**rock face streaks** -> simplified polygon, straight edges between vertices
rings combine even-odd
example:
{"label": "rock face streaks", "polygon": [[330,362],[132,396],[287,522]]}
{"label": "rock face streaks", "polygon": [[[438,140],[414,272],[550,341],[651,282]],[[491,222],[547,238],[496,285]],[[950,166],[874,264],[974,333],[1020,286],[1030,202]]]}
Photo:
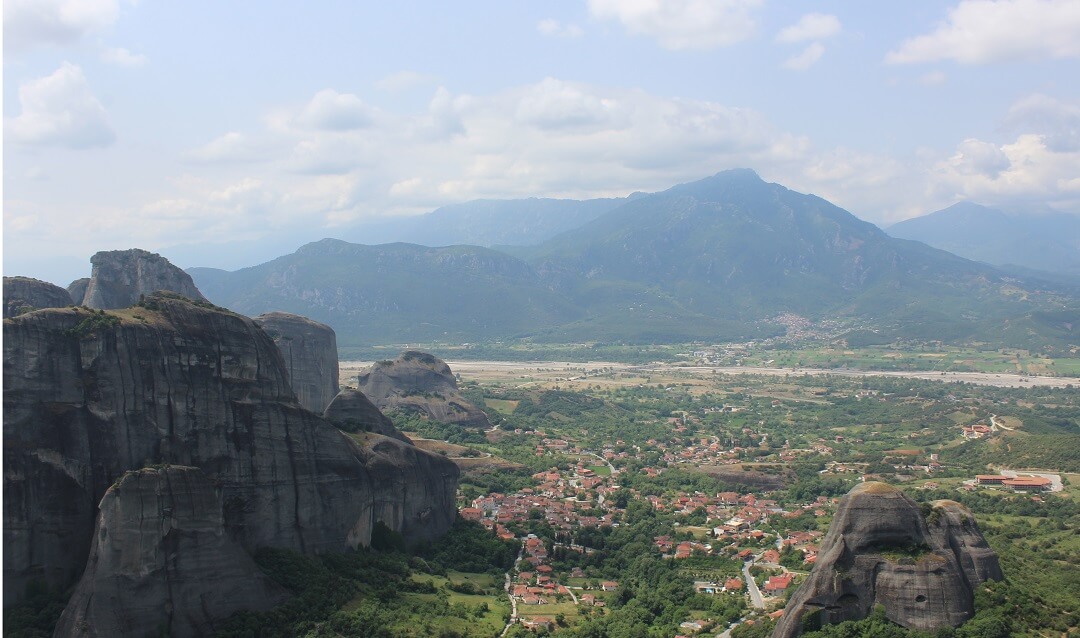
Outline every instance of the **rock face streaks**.
{"label": "rock face streaks", "polygon": [[409,439],[394,427],[392,421],[381,412],[361,391],[351,388],[345,388],[335,397],[324,413],[324,417],[342,430],[353,432],[369,431],[407,443],[412,443]]}
{"label": "rock face streaks", "polygon": [[132,636],[165,635],[180,637],[213,635],[216,622],[240,610],[266,610],[287,599],[287,593],[262,573],[242,547],[225,532],[221,496],[199,468],[168,466],[160,468],[147,468],[127,473],[104,495],[86,569],[57,627],[56,636]]}
{"label": "rock face streaks", "polygon": [[340,550],[369,542],[372,527],[380,518],[411,542],[443,534],[455,515],[454,500],[458,471],[452,461],[408,447],[362,447],[327,421],[301,407],[291,389],[280,352],[269,337],[250,319],[168,294],[154,294],[138,306],[122,311],[101,313],[79,308],[44,310],[4,321],[4,603],[19,599],[30,579],[42,579],[54,587],[69,587],[87,564],[98,504],[108,488],[127,471],[161,463],[197,467],[221,490],[223,527],[247,552],[262,545],[309,552]]}
{"label": "rock face streaks", "polygon": [[[91,259],[92,273],[86,287],[81,304],[94,309],[112,309],[125,308],[137,302],[141,295],[147,295],[160,290],[170,291],[196,301],[206,301],[188,274],[160,255],[139,249],[97,252]],[[73,282],[73,287],[79,282]]]}
{"label": "rock face streaks", "polygon": [[963,506],[951,501],[936,501],[925,519],[918,505],[897,489],[883,483],[869,482],[856,486],[841,501],[810,576],[790,600],[772,638],[791,638],[824,625],[867,617],[876,605],[883,605],[888,619],[910,629],[933,631],[962,624],[974,614],[973,591],[983,580],[1003,578],[998,560],[978,530],[971,514]]}
{"label": "rock face streaks", "polygon": [[291,385],[302,406],[320,415],[339,392],[339,369],[335,331],[330,327],[301,316],[282,312],[272,312],[255,317],[254,321],[272,338],[283,356]]}
{"label": "rock face streaks", "polygon": [[3,277],[3,317],[13,317],[32,310],[47,308],[60,308],[73,305],[72,298],[66,290],[47,282],[27,277],[15,276],[17,277]]}
{"label": "rock face streaks", "polygon": [[445,423],[456,423],[467,426],[489,428],[491,424],[486,414],[461,396],[455,377],[447,364],[433,355],[416,351],[405,351],[394,361],[379,361],[358,377],[358,388],[381,410],[393,409],[421,414],[433,420]]}

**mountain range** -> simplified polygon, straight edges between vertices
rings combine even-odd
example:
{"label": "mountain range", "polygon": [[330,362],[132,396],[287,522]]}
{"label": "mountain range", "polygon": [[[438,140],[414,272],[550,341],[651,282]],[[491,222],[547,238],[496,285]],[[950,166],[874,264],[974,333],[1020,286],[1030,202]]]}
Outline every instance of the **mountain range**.
{"label": "mountain range", "polygon": [[[1032,346],[1075,344],[1080,321],[1080,294],[1075,287],[1036,276],[1016,276],[917,242],[895,238],[827,201],[763,181],[752,170],[734,170],[652,194],[638,194],[622,200],[527,200],[546,211],[545,234],[568,222],[567,211],[579,206],[578,226],[530,245],[486,247],[459,245],[434,248],[411,244],[360,245],[329,239],[305,245],[293,254],[234,272],[196,267],[189,271],[201,291],[213,302],[251,316],[276,309],[303,314],[333,326],[343,346],[433,340],[456,342],[527,337],[543,341],[676,342],[690,340],[722,341],[774,335],[784,330],[774,319],[788,312],[813,320],[840,319],[885,342],[900,338],[954,342],[976,340]],[[526,238],[527,232],[488,234],[492,241]],[[491,210],[529,208],[518,204],[491,205]]]}
{"label": "mountain range", "polygon": [[916,240],[970,259],[998,266],[1036,270],[1075,276],[1080,275],[1080,215],[1048,211],[1009,212],[968,202],[961,202],[940,211],[894,224],[886,230],[893,237]]}

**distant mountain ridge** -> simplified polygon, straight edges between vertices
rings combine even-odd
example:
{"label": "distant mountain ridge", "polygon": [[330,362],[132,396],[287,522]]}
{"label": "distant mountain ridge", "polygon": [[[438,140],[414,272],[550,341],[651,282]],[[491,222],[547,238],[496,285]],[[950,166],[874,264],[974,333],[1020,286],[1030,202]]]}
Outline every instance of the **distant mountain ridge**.
{"label": "distant mountain ridge", "polygon": [[733,170],[657,193],[635,196],[584,224],[533,246],[501,247],[505,252],[472,246],[429,248],[408,244],[367,246],[326,239],[267,263],[231,273],[206,269],[190,269],[201,290],[213,301],[249,315],[277,309],[306,315],[335,327],[342,346],[437,339],[456,342],[528,336],[549,341],[677,342],[691,340],[733,340],[772,335],[783,329],[769,320],[781,313],[795,313],[813,319],[841,319],[868,326],[885,341],[901,338],[955,342],[974,339],[1032,345],[1076,341],[1074,326],[1080,326],[1080,293],[1065,284],[1015,276],[916,242],[894,238],[823,199],[762,181],[752,170]]}
{"label": "distant mountain ridge", "polygon": [[970,259],[1000,266],[1014,265],[1029,269],[1080,276],[1080,215],[1055,212],[1013,213],[968,202],[961,202],[942,210],[894,224],[886,230],[893,237],[916,240]]}
{"label": "distant mountain ridge", "polygon": [[345,238],[367,244],[402,242],[431,246],[444,246],[465,244],[489,247],[504,245],[533,245],[575,228],[623,204],[635,195],[625,198],[616,198],[581,200],[538,198],[506,200],[477,200],[444,206],[429,213],[418,216],[378,220],[361,224],[345,233]]}

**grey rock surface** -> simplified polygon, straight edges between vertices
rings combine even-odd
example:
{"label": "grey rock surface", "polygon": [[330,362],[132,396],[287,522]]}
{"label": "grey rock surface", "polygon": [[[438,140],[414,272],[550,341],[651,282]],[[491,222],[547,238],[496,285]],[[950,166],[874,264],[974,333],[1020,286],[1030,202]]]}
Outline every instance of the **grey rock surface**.
{"label": "grey rock surface", "polygon": [[287,599],[288,593],[262,573],[242,547],[226,532],[220,494],[199,468],[167,466],[129,471],[107,490],[102,500],[87,566],[56,628],[55,635],[99,637],[167,635],[179,638],[213,635],[217,623],[239,611],[264,611]]}
{"label": "grey rock surface", "polygon": [[283,357],[291,385],[301,405],[320,415],[339,392],[339,369],[336,336],[333,329],[326,325],[301,316],[282,312],[272,312],[255,317],[254,321],[273,339]]}
{"label": "grey rock surface", "polygon": [[129,307],[138,301],[141,296],[164,290],[176,293],[195,301],[207,301],[198,290],[189,275],[160,255],[139,249],[128,250],[98,252],[91,258],[92,270],[81,304],[94,309],[116,309]]}
{"label": "grey rock surface", "polygon": [[73,281],[68,285],[67,290],[70,295],[72,300],[75,305],[82,305],[85,297],[86,290],[90,282],[90,278],[81,278]]}
{"label": "grey rock surface", "polygon": [[856,486],[843,498],[822,545],[813,570],[788,603],[772,637],[791,638],[801,635],[803,630],[867,617],[876,605],[882,605],[888,619],[906,628],[927,631],[957,626],[974,616],[974,588],[987,579],[1002,579],[999,562],[979,532],[970,513],[957,503],[938,501],[925,519],[919,506],[899,490],[884,483],[868,482]]}
{"label": "grey rock surface", "polygon": [[379,361],[358,377],[358,387],[381,411],[394,410],[417,413],[436,421],[474,427],[490,428],[491,424],[486,414],[461,396],[455,377],[447,364],[433,355],[417,351],[405,351],[394,361]]}
{"label": "grey rock surface", "polygon": [[326,409],[323,416],[328,420],[341,429],[350,432],[374,432],[407,443],[412,441],[395,428],[391,420],[387,417],[359,390],[352,388],[343,388]]}
{"label": "grey rock surface", "polygon": [[269,337],[249,318],[167,294],[155,294],[135,308],[110,312],[73,308],[43,310],[4,321],[4,603],[18,600],[30,579],[43,579],[54,587],[67,588],[80,576],[89,554],[97,505],[108,488],[126,471],[161,463],[198,467],[222,490],[224,527],[247,551],[264,545],[310,552],[341,550],[370,542],[371,530],[383,512],[393,512],[393,520],[383,520],[410,542],[440,536],[453,518],[458,469],[450,460],[420,451],[386,448],[387,455],[365,448],[321,417],[301,407],[291,389],[280,352]]}
{"label": "grey rock surface", "polygon": [[16,276],[14,277],[3,277],[3,317],[13,317],[32,310],[47,308],[60,308],[73,305],[72,299],[66,290],[53,284],[36,279],[27,277]]}

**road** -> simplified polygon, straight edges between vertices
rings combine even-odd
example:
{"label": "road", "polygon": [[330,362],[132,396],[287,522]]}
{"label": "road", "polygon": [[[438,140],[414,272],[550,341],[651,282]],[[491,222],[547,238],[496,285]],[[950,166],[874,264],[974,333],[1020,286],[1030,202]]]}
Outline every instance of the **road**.
{"label": "road", "polygon": [[764,609],[765,605],[762,595],[754,579],[749,570],[749,567],[754,564],[754,561],[746,561],[743,567],[743,573],[753,606],[759,609]]}
{"label": "road", "polygon": [[[517,603],[512,594],[512,584],[510,572],[509,571],[504,574],[504,588],[510,601],[512,612],[510,618],[500,636],[506,636],[510,629],[518,620]],[[524,551],[524,541],[522,541],[522,545],[518,555],[514,562],[515,567],[522,559]]]}

